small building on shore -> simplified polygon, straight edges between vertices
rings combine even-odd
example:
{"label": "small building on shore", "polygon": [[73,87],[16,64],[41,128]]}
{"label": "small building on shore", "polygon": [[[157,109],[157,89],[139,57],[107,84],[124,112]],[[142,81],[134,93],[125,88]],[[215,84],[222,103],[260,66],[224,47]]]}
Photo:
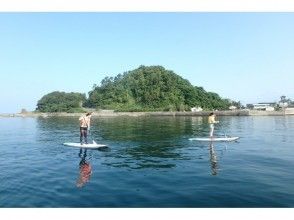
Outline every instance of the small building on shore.
{"label": "small building on shore", "polygon": [[233,105],[229,107],[229,110],[236,110],[237,108],[237,107]]}
{"label": "small building on shore", "polygon": [[200,107],[193,107],[192,109],[191,107],[191,112],[200,112],[204,110]]}
{"label": "small building on shore", "polygon": [[276,103],[256,103],[258,104],[253,104],[253,108],[254,110],[269,111],[274,111],[275,109],[275,107]]}

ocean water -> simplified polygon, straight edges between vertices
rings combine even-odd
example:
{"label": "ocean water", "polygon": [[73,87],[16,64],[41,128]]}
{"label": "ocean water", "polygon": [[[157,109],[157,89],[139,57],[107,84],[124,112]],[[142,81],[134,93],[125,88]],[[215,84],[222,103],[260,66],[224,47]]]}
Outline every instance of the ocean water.
{"label": "ocean water", "polygon": [[93,117],[90,139],[109,146],[98,150],[83,150],[62,145],[65,142],[79,142],[78,117],[20,118],[0,118],[0,187],[0,207],[120,207],[124,208],[139,207],[294,207],[294,116],[259,116],[231,117],[218,117],[220,124],[216,125],[215,133],[219,136],[228,135],[241,137],[238,142],[226,143],[218,142],[212,143],[189,141],[191,137],[205,137],[208,133],[207,118],[197,117],[111,117],[107,118]]}

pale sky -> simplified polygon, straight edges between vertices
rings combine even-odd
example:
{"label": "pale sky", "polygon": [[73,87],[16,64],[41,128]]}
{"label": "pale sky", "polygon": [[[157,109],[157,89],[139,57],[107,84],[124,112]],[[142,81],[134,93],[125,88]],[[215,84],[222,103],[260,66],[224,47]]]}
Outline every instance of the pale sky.
{"label": "pale sky", "polygon": [[86,13],[16,13],[0,12],[0,78],[1,82],[0,93],[1,106],[0,113],[17,113],[23,108],[34,110],[39,99],[46,94],[54,91],[79,92],[88,94],[94,84],[99,84],[104,77],[113,76],[137,68],[141,65],[160,65],[188,80],[195,86],[201,86],[207,91],[216,92],[223,98],[228,98],[245,104],[250,103],[279,101],[281,94],[294,100],[294,27],[294,13],[244,13],[202,13],[198,12],[186,13],[126,13],[108,13],[104,12]]}

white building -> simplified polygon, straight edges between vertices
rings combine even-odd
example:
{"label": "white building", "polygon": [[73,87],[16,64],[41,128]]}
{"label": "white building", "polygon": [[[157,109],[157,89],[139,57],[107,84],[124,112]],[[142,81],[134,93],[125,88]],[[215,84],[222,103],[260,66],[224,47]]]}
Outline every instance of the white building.
{"label": "white building", "polygon": [[236,110],[237,108],[237,107],[232,105],[232,106],[229,107],[230,110]]}
{"label": "white building", "polygon": [[192,109],[191,107],[191,112],[199,112],[203,110],[201,107],[193,107]]}
{"label": "white building", "polygon": [[253,109],[256,110],[269,111],[273,111],[275,110],[273,106],[272,107],[273,103],[259,103],[257,104],[253,104]]}

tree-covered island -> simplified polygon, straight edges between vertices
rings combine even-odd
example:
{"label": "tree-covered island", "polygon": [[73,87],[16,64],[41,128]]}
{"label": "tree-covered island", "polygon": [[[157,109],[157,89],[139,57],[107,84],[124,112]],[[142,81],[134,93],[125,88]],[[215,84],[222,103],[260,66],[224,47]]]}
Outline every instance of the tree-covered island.
{"label": "tree-covered island", "polygon": [[103,79],[99,85],[94,84],[93,88],[88,94],[88,99],[85,94],[77,93],[68,93],[56,91],[45,95],[38,101],[36,110],[42,112],[84,112],[83,108],[110,109],[117,111],[131,112],[156,111],[189,111],[193,107],[200,107],[206,110],[227,110],[232,103],[229,99],[222,99],[217,93],[205,91],[202,87],[194,86],[187,80],[181,77],[172,71],[168,70],[161,66],[141,66],[134,70],[119,74],[115,77],[107,77]]}

